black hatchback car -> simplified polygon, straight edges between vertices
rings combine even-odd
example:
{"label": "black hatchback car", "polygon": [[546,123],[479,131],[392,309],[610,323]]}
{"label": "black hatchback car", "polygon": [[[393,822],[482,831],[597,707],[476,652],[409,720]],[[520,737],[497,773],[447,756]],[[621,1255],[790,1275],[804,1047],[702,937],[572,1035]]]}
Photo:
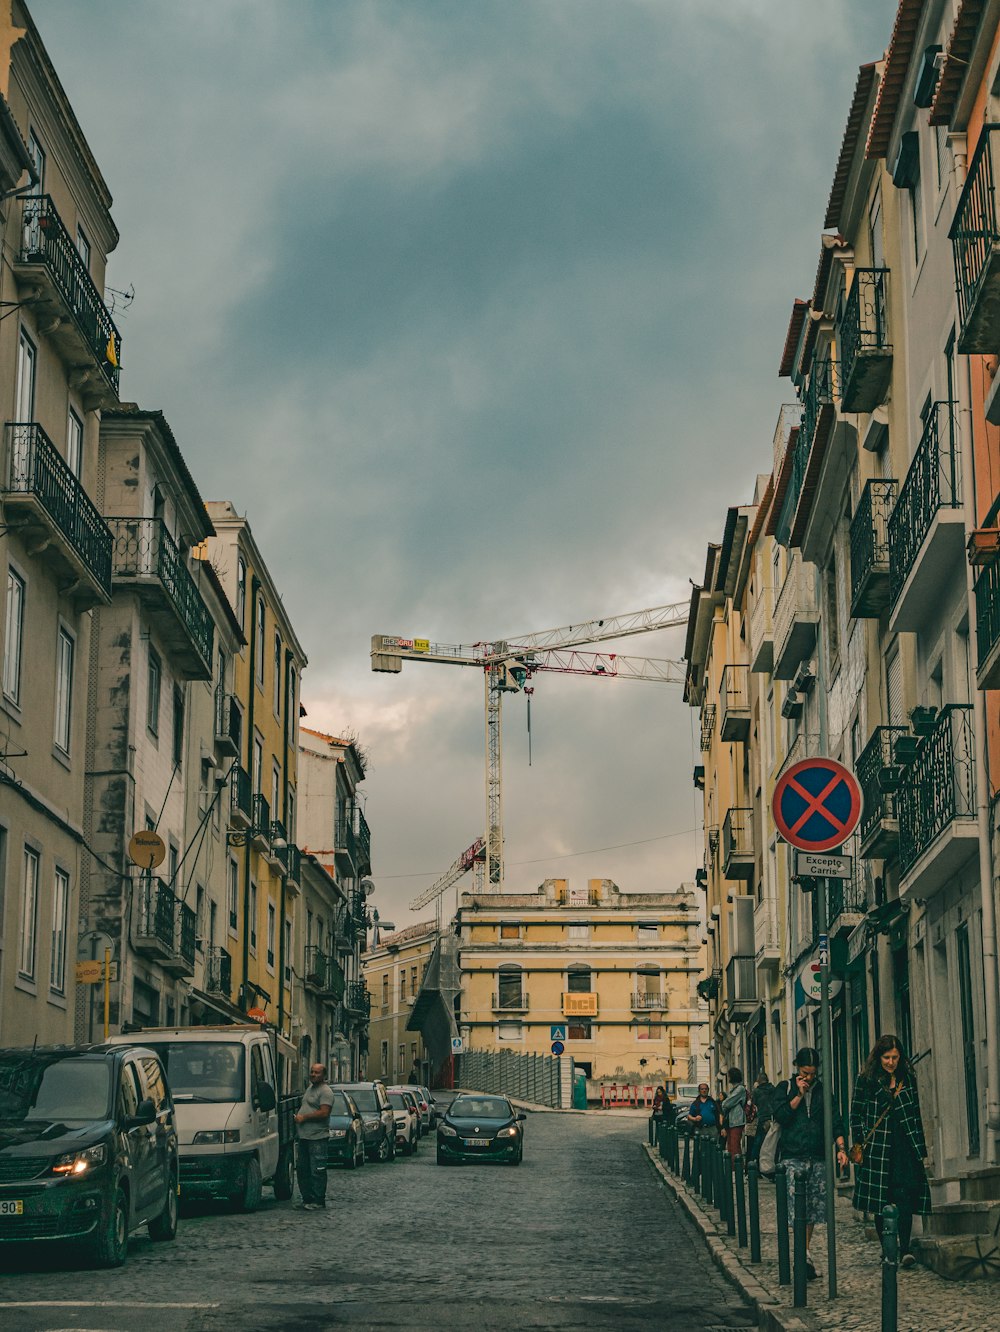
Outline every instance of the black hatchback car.
{"label": "black hatchback car", "polygon": [[172,1102],[158,1055],[146,1048],[115,1046],[0,1049],[0,1244],[62,1240],[86,1244],[98,1266],[116,1267],[125,1261],[130,1233],[145,1224],[153,1240],[172,1240],[176,1232],[178,1209],[178,1143]]}
{"label": "black hatchback car", "polygon": [[366,1157],[372,1161],[390,1161],[395,1159],[395,1119],[386,1088],[381,1080],[362,1082],[333,1084],[333,1090],[347,1092],[361,1113],[364,1123],[364,1140]]}
{"label": "black hatchback car", "polygon": [[443,1165],[470,1160],[498,1160],[517,1166],[523,1158],[523,1124],[527,1115],[515,1111],[506,1097],[472,1093],[457,1095],[437,1128],[437,1164]]}
{"label": "black hatchback car", "polygon": [[328,1122],[329,1135],[327,1157],[328,1164],[343,1164],[353,1169],[365,1164],[364,1120],[350,1093],[335,1087],[333,1091],[334,1100]]}

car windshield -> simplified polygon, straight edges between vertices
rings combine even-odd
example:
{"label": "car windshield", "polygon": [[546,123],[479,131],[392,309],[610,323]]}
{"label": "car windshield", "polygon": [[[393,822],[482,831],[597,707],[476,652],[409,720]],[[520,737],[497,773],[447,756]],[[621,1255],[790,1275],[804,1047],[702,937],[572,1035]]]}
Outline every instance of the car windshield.
{"label": "car windshield", "polygon": [[237,1042],[221,1041],[171,1042],[147,1042],[143,1045],[158,1053],[166,1069],[168,1082],[175,1102],[239,1103],[245,1099],[244,1082],[245,1057],[243,1044]]}
{"label": "car windshield", "polygon": [[405,1110],[409,1108],[405,1097],[402,1093],[388,1092],[390,1103],[394,1109]]}
{"label": "car windshield", "polygon": [[333,1103],[331,1111],[331,1116],[344,1116],[349,1118],[353,1117],[352,1111],[346,1096],[343,1092],[333,1091]]}
{"label": "car windshield", "polygon": [[362,1113],[373,1114],[379,1113],[379,1108],[376,1102],[374,1090],[370,1088],[364,1088],[352,1091],[353,1099]]}
{"label": "car windshield", "polygon": [[8,1124],[42,1120],[69,1123],[89,1123],[110,1117],[111,1086],[109,1065],[106,1060],[25,1053],[0,1057],[0,1122]]}
{"label": "car windshield", "polygon": [[510,1106],[504,1099],[493,1097],[460,1097],[454,1101],[451,1112],[453,1116],[464,1118],[478,1118],[491,1119],[510,1118],[512,1113]]}

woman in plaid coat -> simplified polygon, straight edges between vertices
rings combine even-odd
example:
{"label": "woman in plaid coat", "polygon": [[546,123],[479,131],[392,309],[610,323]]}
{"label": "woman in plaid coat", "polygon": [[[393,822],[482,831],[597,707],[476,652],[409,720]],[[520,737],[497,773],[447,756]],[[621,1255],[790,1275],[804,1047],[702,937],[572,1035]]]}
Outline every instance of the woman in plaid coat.
{"label": "woman in plaid coat", "polygon": [[914,1074],[895,1035],[880,1036],[856,1081],[850,1115],[852,1142],[863,1145],[863,1161],[856,1167],[853,1206],[858,1211],[873,1213],[880,1239],[883,1227],[882,1212],[886,1205],[895,1203],[899,1213],[899,1242],[902,1267],[912,1267],[915,1260],[909,1252],[913,1215],[930,1213],[931,1202],[926,1173],[926,1147]]}

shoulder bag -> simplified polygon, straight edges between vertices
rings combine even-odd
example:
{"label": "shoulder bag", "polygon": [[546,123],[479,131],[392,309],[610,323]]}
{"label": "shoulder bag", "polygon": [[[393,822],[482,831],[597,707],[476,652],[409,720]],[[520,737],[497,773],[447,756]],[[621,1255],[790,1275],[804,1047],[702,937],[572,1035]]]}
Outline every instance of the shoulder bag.
{"label": "shoulder bag", "polygon": [[848,1159],[854,1165],[859,1166],[863,1163],[865,1151],[870,1144],[876,1132],[887,1116],[903,1084],[899,1084],[895,1092],[891,1093],[890,1103],[883,1111],[865,1137],[862,1142],[855,1142],[851,1147],[848,1153]]}

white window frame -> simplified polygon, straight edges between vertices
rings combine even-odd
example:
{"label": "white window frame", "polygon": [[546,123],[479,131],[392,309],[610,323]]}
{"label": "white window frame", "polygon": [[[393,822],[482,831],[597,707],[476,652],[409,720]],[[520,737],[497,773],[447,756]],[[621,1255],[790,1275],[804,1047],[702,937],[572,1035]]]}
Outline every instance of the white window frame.
{"label": "white window frame", "polygon": [[146,682],[147,688],[146,711],[146,730],[157,739],[159,735],[160,709],[162,696],[163,670],[161,656],[150,642],[147,646],[147,665]]}
{"label": "white window frame", "polygon": [[71,750],[73,715],[73,684],[76,642],[75,636],[64,624],[59,623],[57,633],[56,658],[56,682],[54,716],[54,743],[64,755],[69,756]]}
{"label": "white window frame", "polygon": [[274,635],[273,686],[273,711],[276,718],[280,719],[281,707],[281,694],[283,679],[283,672],[281,667],[282,651],[282,643],[280,633],[276,628]]}
{"label": "white window frame", "polygon": [[77,228],[76,247],[78,253],[89,275],[91,268],[91,259],[92,249],[91,244],[82,226],[78,224]]}
{"label": "white window frame", "polygon": [[264,679],[264,649],[266,625],[266,608],[263,595],[258,594],[254,610],[255,620],[254,632],[256,637],[255,648],[255,670],[256,684],[259,689],[263,691]]}
{"label": "white window frame", "polygon": [[19,934],[18,963],[18,974],[22,979],[33,982],[35,977],[37,937],[38,892],[41,858],[38,850],[26,844],[24,848],[23,861],[21,915]]}
{"label": "white window frame", "polygon": [[274,903],[269,899],[267,905],[266,932],[266,967],[273,974],[275,967],[276,939],[276,909]]}
{"label": "white window frame", "polygon": [[497,1023],[497,1037],[498,1041],[510,1042],[515,1041],[524,1041],[524,1025],[522,1021],[516,1020],[506,1020]]}
{"label": "white window frame", "polygon": [[245,630],[246,590],[247,574],[246,562],[240,555],[237,560],[236,616],[239,621],[241,630]]}
{"label": "white window frame", "polygon": [[227,895],[228,931],[234,938],[238,932],[239,910],[239,862],[233,857],[229,857],[228,865]]}
{"label": "white window frame", "polygon": [[27,584],[25,579],[18,570],[9,564],[7,574],[7,584],[5,614],[5,637],[2,685],[4,696],[16,705],[20,704],[24,626],[24,612]]}
{"label": "white window frame", "polygon": [[70,876],[67,871],[57,866],[54,874],[51,931],[50,971],[49,986],[50,990],[60,995],[65,994],[67,930],[70,889]]}
{"label": "white window frame", "polygon": [[72,406],[68,408],[67,423],[66,450],[66,462],[75,477],[80,480],[82,473],[84,442],[84,425],[81,417]]}
{"label": "white window frame", "polygon": [[637,942],[659,942],[659,924],[637,923]]}
{"label": "white window frame", "polygon": [[589,941],[591,937],[591,924],[588,922],[569,922],[567,929],[567,937],[568,941]]}

